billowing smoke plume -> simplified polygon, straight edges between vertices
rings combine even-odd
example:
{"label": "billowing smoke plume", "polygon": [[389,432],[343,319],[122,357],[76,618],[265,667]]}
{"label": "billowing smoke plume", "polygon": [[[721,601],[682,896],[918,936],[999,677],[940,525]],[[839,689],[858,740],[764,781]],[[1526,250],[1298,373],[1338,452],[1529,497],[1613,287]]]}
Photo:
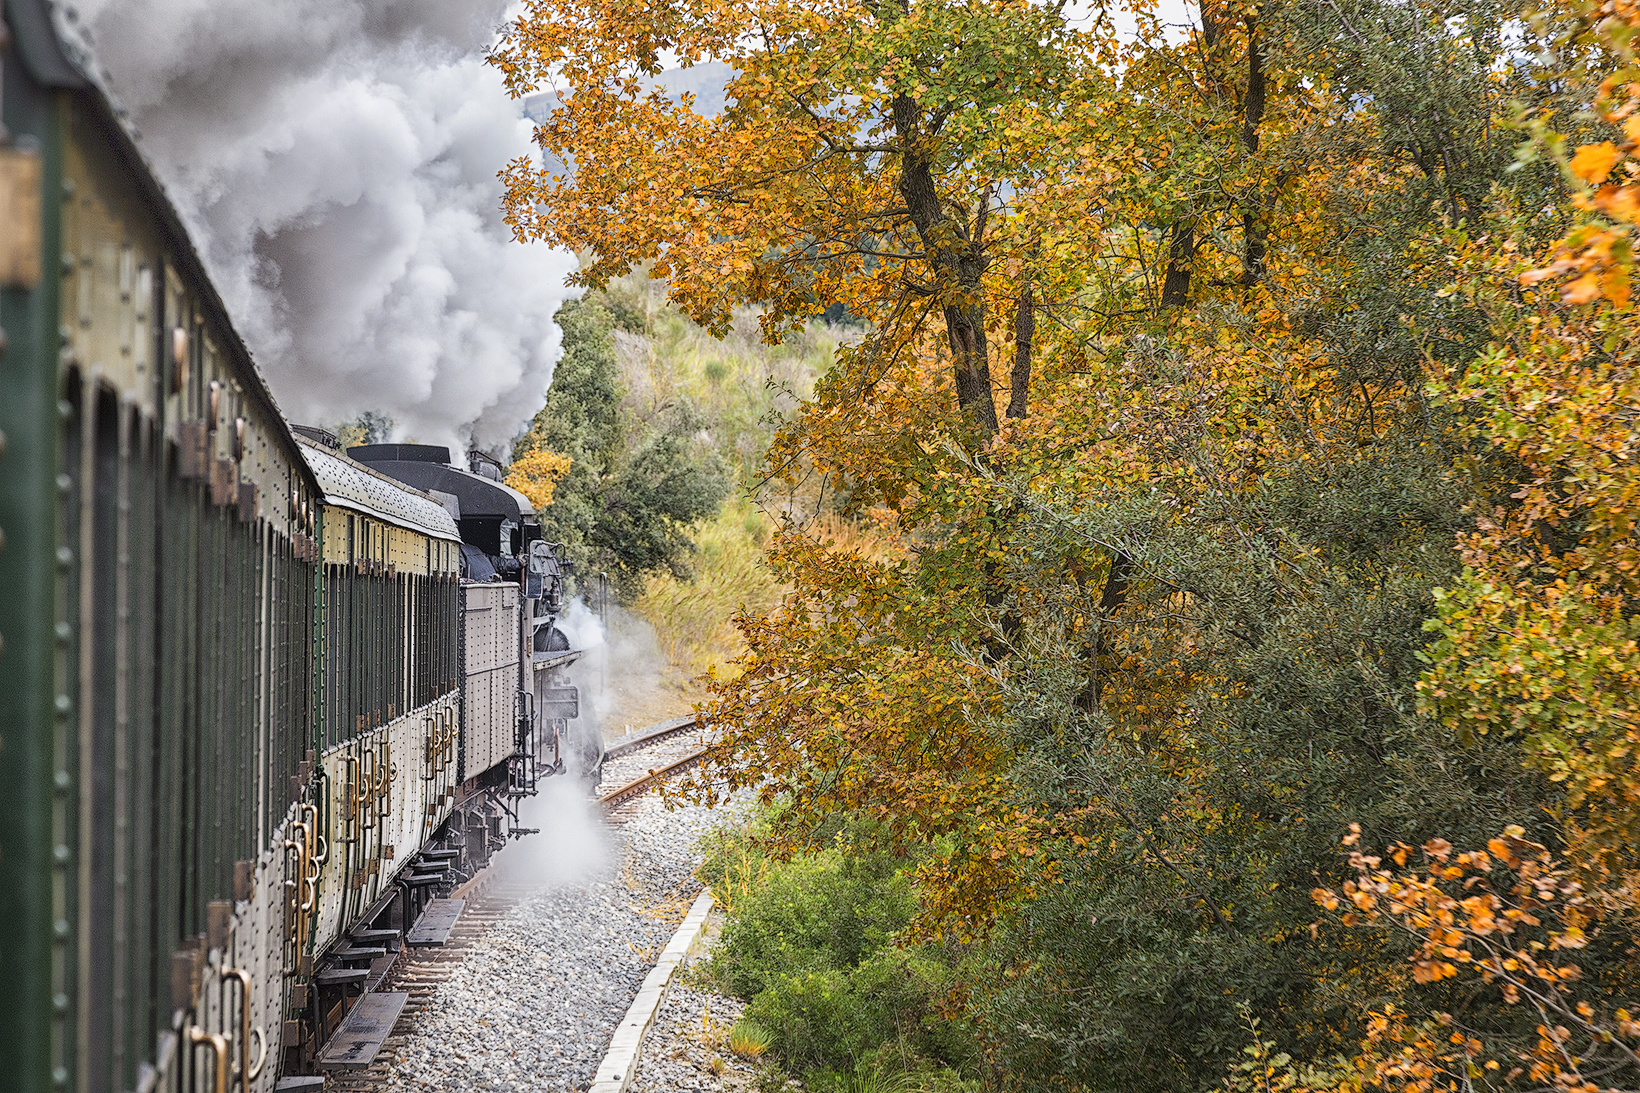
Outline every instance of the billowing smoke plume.
{"label": "billowing smoke plume", "polygon": [[558,330],[551,320],[574,260],[561,252],[513,243],[499,220],[497,171],[509,158],[530,153],[530,126],[481,57],[507,13],[503,0],[80,0],[79,23],[202,248],[221,291],[284,409],[297,421],[335,423],[367,410],[383,411],[397,423],[397,437],[444,443],[467,437],[488,448],[504,443],[540,405],[558,350]]}

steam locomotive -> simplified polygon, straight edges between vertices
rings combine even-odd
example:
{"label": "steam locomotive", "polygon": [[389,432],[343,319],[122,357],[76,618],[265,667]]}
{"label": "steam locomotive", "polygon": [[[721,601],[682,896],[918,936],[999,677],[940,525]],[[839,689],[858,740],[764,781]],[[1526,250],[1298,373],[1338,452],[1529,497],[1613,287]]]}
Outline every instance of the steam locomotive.
{"label": "steam locomotive", "polygon": [[342,449],[324,430],[288,426],[253,364],[174,209],[74,35],[72,17],[47,0],[4,0],[0,46],[0,826],[0,1090],[268,1092],[312,1086],[326,1046],[380,977],[398,942],[517,831],[517,806],[549,777],[595,768],[602,747],[567,672],[578,656],[560,626],[568,577],[560,552],[543,538],[530,503],[481,460],[456,466],[447,449],[405,444]]}

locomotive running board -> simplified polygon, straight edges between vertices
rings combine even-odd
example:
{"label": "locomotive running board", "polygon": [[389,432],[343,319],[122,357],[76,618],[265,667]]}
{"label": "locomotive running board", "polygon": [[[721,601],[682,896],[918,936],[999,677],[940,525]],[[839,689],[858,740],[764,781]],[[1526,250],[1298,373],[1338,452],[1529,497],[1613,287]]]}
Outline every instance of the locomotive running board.
{"label": "locomotive running board", "polygon": [[367,993],[357,1001],[340,1027],[318,1057],[318,1067],[322,1069],[364,1069],[371,1065],[393,1028],[408,999],[407,992]]}
{"label": "locomotive running board", "polygon": [[466,902],[462,899],[432,899],[405,938],[406,944],[412,946],[441,946],[446,942]]}

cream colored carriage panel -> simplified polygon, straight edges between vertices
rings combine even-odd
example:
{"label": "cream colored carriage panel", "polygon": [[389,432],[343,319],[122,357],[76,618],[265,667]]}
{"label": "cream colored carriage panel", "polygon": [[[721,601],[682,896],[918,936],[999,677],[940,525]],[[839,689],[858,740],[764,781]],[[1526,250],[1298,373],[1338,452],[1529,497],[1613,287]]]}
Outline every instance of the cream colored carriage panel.
{"label": "cream colored carriage panel", "polygon": [[[77,140],[65,145],[60,324],[64,333],[64,363],[75,363],[115,390],[123,401],[157,417],[163,396],[170,438],[177,441],[182,423],[205,418],[210,432],[209,458],[231,461],[227,499],[217,503],[237,504],[240,484],[255,486],[254,504],[246,504],[246,518],[262,517],[290,535],[291,479],[288,458],[280,451],[284,425],[252,404],[206,326],[199,320],[197,304],[169,262],[150,216],[99,160],[88,159]],[[214,418],[209,394],[213,380],[217,385]]]}
{"label": "cream colored carriage panel", "polygon": [[390,529],[389,560],[398,575],[422,576],[428,573],[428,537],[397,527]]}
{"label": "cream colored carriage panel", "polygon": [[[321,760],[330,788],[328,836],[330,853],[323,866],[314,932],[314,952],[322,954],[358,924],[359,917],[387,890],[395,876],[410,864],[451,810],[455,789],[456,761],[453,741],[430,769],[427,762],[429,738],[436,739],[441,730],[454,731],[458,707],[452,693],[328,751]],[[389,788],[386,809],[380,808],[380,797],[371,797],[362,788],[367,770],[365,754],[374,766],[385,749],[389,758],[386,773]],[[350,779],[362,786],[356,820],[348,820],[346,796]],[[365,823],[364,809],[371,810]]]}
{"label": "cream colored carriage panel", "polygon": [[328,564],[349,564],[353,561],[350,555],[348,521],[351,515],[347,510],[328,505],[324,506],[322,534],[323,552],[323,561]]}
{"label": "cream colored carriage panel", "polygon": [[146,212],[134,204],[130,190],[108,175],[108,165],[87,157],[79,141],[65,144],[62,217],[61,325],[65,334],[65,363],[73,361],[111,385],[124,400],[155,416],[158,410],[155,365],[162,249]]}
{"label": "cream colored carriage panel", "polygon": [[340,825],[339,809],[347,767],[346,758],[357,754],[352,741],[336,747],[321,757],[320,762],[328,797],[326,808],[328,822],[323,824],[328,853],[321,867],[313,919],[313,952],[321,952],[333,942],[339,933],[344,907],[343,899],[346,889],[347,875],[345,846],[337,836]]}

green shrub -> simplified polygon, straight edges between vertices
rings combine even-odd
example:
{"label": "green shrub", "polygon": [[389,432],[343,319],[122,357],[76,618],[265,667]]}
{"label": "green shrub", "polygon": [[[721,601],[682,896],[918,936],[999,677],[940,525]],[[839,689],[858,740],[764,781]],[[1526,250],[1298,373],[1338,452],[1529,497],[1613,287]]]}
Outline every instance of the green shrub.
{"label": "green shrub", "polygon": [[810,972],[850,970],[888,943],[915,912],[915,897],[901,863],[884,853],[851,854],[835,847],[777,864],[766,873],[762,885],[745,892],[733,907],[712,964],[714,974],[735,994],[748,999],[786,979]]}
{"label": "green shrub", "polygon": [[805,1077],[807,1088],[815,1093],[978,1093],[984,1086],[980,1080],[964,1076],[956,1071],[930,1062],[902,1041],[894,1041],[882,1045],[873,1053],[855,1061],[852,1069],[845,1071],[811,1071]]}
{"label": "green shrub", "polygon": [[889,1042],[901,1043],[915,1057],[960,1063],[969,1055],[970,1034],[965,1024],[943,1016],[938,1008],[946,986],[948,972],[941,964],[912,952],[885,945],[851,970],[832,968],[781,974],[751,1000],[746,1015],[770,1032],[772,1051],[791,1065],[806,1069],[844,1069]]}
{"label": "green shrub", "polygon": [[709,842],[701,874],[725,908],[728,920],[706,970],[717,986],[750,1002],[744,1018],[769,1032],[771,1056],[791,1068],[812,1074],[855,1074],[858,1062],[894,1043],[902,1055],[938,1066],[965,1065],[974,1057],[971,1027],[940,1013],[953,976],[945,952],[933,947],[901,949],[894,940],[916,911],[917,900],[912,878],[915,862],[878,847],[871,825],[845,817],[814,834],[817,848],[782,861],[760,850],[757,839],[766,815],[743,830],[722,833]]}

